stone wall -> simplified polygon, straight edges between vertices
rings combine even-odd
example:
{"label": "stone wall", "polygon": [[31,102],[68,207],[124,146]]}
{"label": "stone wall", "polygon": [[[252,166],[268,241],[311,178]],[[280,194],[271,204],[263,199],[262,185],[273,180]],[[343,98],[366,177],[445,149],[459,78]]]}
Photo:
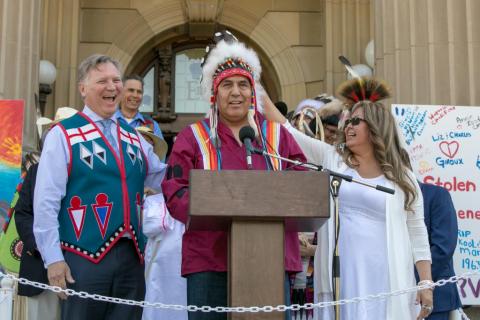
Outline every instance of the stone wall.
{"label": "stone wall", "polygon": [[474,0],[378,0],[371,3],[374,21],[375,39],[376,73],[387,80],[392,86],[397,103],[469,105],[480,105],[480,22],[478,18],[480,11],[480,1]]}
{"label": "stone wall", "polygon": [[41,5],[41,1],[20,0],[14,1],[4,0],[0,0],[0,99],[23,99],[25,102],[23,139],[24,143],[24,149],[32,150],[36,148],[36,111],[37,107],[36,98],[38,94],[39,85],[38,81],[40,28],[40,16],[38,15]]}

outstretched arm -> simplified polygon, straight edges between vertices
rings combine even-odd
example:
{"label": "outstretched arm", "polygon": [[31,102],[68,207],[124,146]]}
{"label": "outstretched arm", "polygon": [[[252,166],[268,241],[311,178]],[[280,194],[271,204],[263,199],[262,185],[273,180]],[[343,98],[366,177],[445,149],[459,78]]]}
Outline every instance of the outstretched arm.
{"label": "outstretched arm", "polygon": [[264,114],[267,120],[281,123],[288,131],[292,135],[304,154],[308,162],[323,166],[330,169],[331,165],[326,160],[328,155],[336,152],[334,147],[320,140],[315,139],[308,136],[293,127],[287,120],[278,110],[268,96],[264,95],[263,105],[264,109]]}

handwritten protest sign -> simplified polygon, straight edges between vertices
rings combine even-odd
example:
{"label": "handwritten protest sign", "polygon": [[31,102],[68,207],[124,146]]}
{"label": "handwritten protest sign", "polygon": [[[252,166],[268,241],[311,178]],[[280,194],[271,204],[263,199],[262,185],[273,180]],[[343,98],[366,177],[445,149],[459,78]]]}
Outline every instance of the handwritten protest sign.
{"label": "handwritten protest sign", "polygon": [[[423,182],[442,186],[450,192],[456,209],[459,229],[457,247],[454,256],[454,267],[457,275],[470,271],[480,271],[480,107],[405,105],[392,105],[392,111],[397,121],[399,131],[403,137],[412,162],[414,172],[419,180]],[[457,283],[463,304],[474,305],[480,304],[480,278],[473,278]]]}

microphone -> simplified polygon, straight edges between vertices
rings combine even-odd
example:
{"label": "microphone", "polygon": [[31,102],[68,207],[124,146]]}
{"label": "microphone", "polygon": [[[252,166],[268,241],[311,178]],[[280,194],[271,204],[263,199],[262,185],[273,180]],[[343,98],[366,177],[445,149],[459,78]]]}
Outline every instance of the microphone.
{"label": "microphone", "polygon": [[245,126],[240,129],[239,134],[239,138],[245,146],[246,148],[246,155],[247,165],[248,169],[252,169],[252,159],[251,155],[254,150],[255,150],[252,144],[252,141],[255,137],[255,133],[254,129],[250,126]]}

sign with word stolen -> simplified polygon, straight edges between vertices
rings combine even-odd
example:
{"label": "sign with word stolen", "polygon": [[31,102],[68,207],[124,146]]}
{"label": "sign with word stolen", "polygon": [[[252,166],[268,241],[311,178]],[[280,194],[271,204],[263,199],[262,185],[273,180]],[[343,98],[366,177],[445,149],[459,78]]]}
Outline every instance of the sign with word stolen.
{"label": "sign with word stolen", "polygon": [[[399,131],[404,138],[407,150],[410,156],[415,175],[420,181],[444,187],[450,192],[456,210],[458,223],[458,240],[454,260],[454,268],[457,275],[473,271],[480,271],[480,107],[441,106],[427,105],[392,105],[392,112],[397,121]],[[463,304],[468,305],[480,305],[480,277],[458,281],[458,288]]]}

